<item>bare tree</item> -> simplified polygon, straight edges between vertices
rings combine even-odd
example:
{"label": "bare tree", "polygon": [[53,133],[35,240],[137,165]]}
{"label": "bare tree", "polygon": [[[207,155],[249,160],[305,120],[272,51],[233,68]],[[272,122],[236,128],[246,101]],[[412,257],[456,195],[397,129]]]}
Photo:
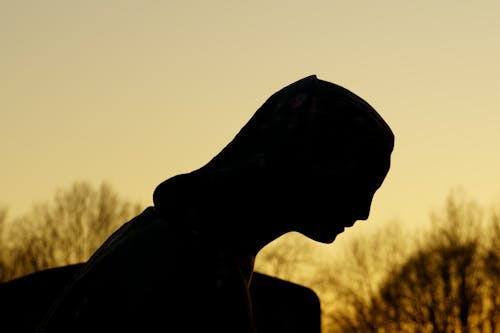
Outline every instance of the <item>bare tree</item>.
{"label": "bare tree", "polygon": [[377,332],[377,325],[379,313],[373,300],[378,293],[380,285],[383,281],[388,271],[401,264],[405,259],[411,246],[398,222],[392,222],[371,233],[356,235],[348,241],[339,257],[322,265],[323,269],[316,275],[313,285],[320,294],[324,303],[324,323],[325,331],[342,332]]}
{"label": "bare tree", "polygon": [[[0,210],[0,244],[4,244],[6,243],[6,237],[5,233],[6,231],[7,209],[6,207],[1,207]],[[4,255],[0,255],[0,281],[3,281],[7,279],[8,273],[7,274],[9,264],[7,256],[5,254],[5,250],[7,249],[3,248]],[[0,245],[0,250],[2,250],[2,246]]]}
{"label": "bare tree", "polygon": [[500,333],[500,227],[500,211],[487,215],[481,206],[466,197],[464,192],[454,191],[449,195],[442,210],[432,215],[431,230],[409,236],[397,222],[384,224],[374,233],[353,235],[344,249],[336,248],[337,256],[333,258],[320,257],[311,243],[291,234],[271,244],[259,253],[256,270],[311,287],[321,297],[323,332],[475,332]]}
{"label": "bare tree", "polygon": [[296,233],[290,233],[273,242],[266,247],[258,254],[256,263],[255,270],[262,273],[296,283],[311,289],[316,293],[320,300],[321,316],[321,326],[323,332],[328,327],[328,323],[324,309],[329,300],[326,295],[321,293],[325,290],[317,286],[318,275],[324,272],[326,263],[324,259],[315,247],[316,243]]}
{"label": "bare tree", "polygon": [[[7,218],[7,208],[5,207],[0,207],[0,237],[1,237],[2,237],[5,229],[5,225]],[[1,238],[0,239],[3,239]]]}
{"label": "bare tree", "polygon": [[485,285],[485,278],[480,250],[477,242],[469,242],[465,244],[445,247],[439,246],[418,252],[399,270],[389,276],[387,282],[381,287],[380,298],[376,300],[384,312],[379,328],[394,329],[410,332],[472,332],[478,329],[481,322],[480,317],[486,304],[483,292]]}
{"label": "bare tree", "polygon": [[[346,328],[351,326],[351,332],[370,332],[366,328],[374,324],[374,311],[371,305],[371,298],[377,294],[379,285],[385,277],[387,270],[404,260],[408,247],[403,245],[405,238],[399,224],[395,222],[380,230],[369,234],[359,235],[351,239],[343,250],[337,247],[336,251],[337,255],[333,257],[317,252],[311,241],[292,233],[285,236],[274,242],[259,253],[256,265],[256,270],[267,274],[298,283],[311,288],[318,294],[321,300],[323,331],[350,331]],[[363,324],[363,330],[356,330],[361,327],[358,321]]]}
{"label": "bare tree", "polygon": [[13,221],[12,226],[8,233],[9,242],[4,245],[4,252],[8,254],[9,269],[2,279],[9,279],[37,271],[53,267],[86,261],[97,248],[114,230],[139,212],[140,206],[120,198],[112,189],[110,185],[103,183],[96,189],[87,182],[77,182],[68,188],[57,191],[53,201],[36,206],[31,212]]}
{"label": "bare tree", "polygon": [[485,331],[494,332],[500,332],[500,240],[500,205],[498,205],[491,215],[490,233],[489,246],[485,256],[485,265],[486,273],[490,279],[488,281],[485,292],[490,302],[485,309],[484,318]]}
{"label": "bare tree", "polygon": [[437,214],[433,214],[430,231],[409,237],[399,227],[397,223],[385,224],[375,233],[356,235],[350,240],[339,258],[314,265],[324,268],[315,271],[315,277],[309,284],[321,297],[323,313],[323,331],[337,332],[500,332],[500,241],[500,214],[491,214],[487,220],[482,208],[458,190],[450,194],[443,209]]}
{"label": "bare tree", "polygon": [[296,233],[290,233],[273,242],[260,251],[257,258],[255,268],[256,271],[283,279],[303,284],[308,282],[312,271],[316,268],[318,261],[317,255],[313,249],[312,242],[304,237]]}
{"label": "bare tree", "polygon": [[[473,332],[499,332],[498,317],[498,284],[499,280],[498,263],[498,249],[494,249],[491,245],[498,242],[487,242],[489,230],[496,228],[494,222],[483,227],[483,211],[474,202],[465,200],[463,196],[455,193],[449,197],[441,215],[434,215],[433,228],[418,245],[417,249],[402,265],[396,266],[387,275],[378,292],[371,296],[368,308],[359,306],[355,308],[356,315],[339,331],[344,332],[364,331],[381,332],[434,332],[438,333]],[[364,311],[371,314],[370,321],[365,320]]]}

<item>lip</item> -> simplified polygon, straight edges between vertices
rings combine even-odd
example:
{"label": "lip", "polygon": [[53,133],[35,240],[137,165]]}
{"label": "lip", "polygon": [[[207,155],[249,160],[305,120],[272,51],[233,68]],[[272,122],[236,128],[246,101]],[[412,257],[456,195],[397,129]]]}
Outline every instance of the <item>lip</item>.
{"label": "lip", "polygon": [[346,223],[344,225],[345,228],[352,227],[355,223],[357,220],[353,220],[353,221]]}

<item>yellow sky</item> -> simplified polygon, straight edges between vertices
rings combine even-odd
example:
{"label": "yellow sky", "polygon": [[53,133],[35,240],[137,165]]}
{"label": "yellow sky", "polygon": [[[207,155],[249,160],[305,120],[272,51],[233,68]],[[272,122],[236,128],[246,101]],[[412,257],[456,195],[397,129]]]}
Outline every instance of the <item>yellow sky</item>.
{"label": "yellow sky", "polygon": [[56,188],[66,186],[77,180],[108,181],[127,198],[149,204],[155,186],[168,177],[200,167],[222,148],[270,95],[287,84],[311,74],[346,87],[364,98],[378,110],[396,133],[396,145],[390,174],[375,198],[370,221],[377,223],[398,219],[411,226],[426,222],[431,209],[439,208],[452,187],[463,186],[470,195],[483,202],[500,201],[500,2],[491,0],[467,1],[271,1],[146,1],[108,0],[14,1],[0,0],[0,172],[0,203],[9,207],[12,216],[29,209],[33,203],[51,198]]}

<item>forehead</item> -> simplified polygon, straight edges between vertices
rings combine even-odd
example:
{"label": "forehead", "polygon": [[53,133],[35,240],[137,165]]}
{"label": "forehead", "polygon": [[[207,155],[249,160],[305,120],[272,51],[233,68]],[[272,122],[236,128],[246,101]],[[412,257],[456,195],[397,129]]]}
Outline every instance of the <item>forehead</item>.
{"label": "forehead", "polygon": [[380,154],[368,160],[361,160],[353,170],[359,180],[367,183],[372,187],[376,189],[380,187],[388,172],[390,168],[390,154]]}
{"label": "forehead", "polygon": [[320,129],[313,134],[310,139],[306,141],[301,150],[306,152],[305,157],[310,159],[310,162],[316,165],[320,168],[335,168],[342,165],[346,166],[350,166],[362,164],[376,166],[385,166],[390,159],[393,148],[392,140],[382,133],[360,130],[352,127],[339,131],[332,129],[325,129],[324,132]]}
{"label": "forehead", "polygon": [[358,188],[361,187],[366,188],[377,189],[382,183],[389,171],[391,152],[380,148],[382,147],[371,144],[367,145],[350,146],[351,149],[340,150],[328,149],[316,150],[314,154],[311,154],[306,164],[307,175],[304,176],[314,179],[321,179],[324,183],[324,185],[328,185]]}

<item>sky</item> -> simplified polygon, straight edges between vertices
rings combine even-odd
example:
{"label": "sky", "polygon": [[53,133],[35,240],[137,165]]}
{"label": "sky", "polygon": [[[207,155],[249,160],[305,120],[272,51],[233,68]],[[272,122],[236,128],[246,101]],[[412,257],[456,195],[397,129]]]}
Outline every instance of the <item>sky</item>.
{"label": "sky", "polygon": [[288,84],[309,75],[341,85],[362,97],[378,111],[394,131],[396,140],[390,172],[375,197],[368,222],[358,222],[354,228],[400,221],[409,228],[428,222],[430,212],[442,207],[450,191],[460,187],[479,202],[487,204],[500,202],[500,111],[500,2],[491,0],[391,1],[238,1],[66,0],[0,0],[0,205],[7,206],[11,217],[21,214],[39,202],[50,200],[56,189],[66,187],[81,179],[97,184],[107,180],[124,198],[150,205],[154,187],[167,178],[199,168],[223,148],[270,95]]}

